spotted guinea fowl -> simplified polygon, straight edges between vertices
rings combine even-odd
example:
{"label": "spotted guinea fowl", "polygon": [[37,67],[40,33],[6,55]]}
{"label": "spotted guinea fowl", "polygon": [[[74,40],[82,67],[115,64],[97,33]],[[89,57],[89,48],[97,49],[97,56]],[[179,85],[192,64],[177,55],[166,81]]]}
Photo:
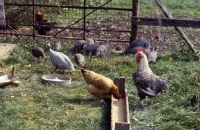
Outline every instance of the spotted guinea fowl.
{"label": "spotted guinea fowl", "polygon": [[109,40],[107,38],[105,43],[103,42],[101,42],[95,51],[95,54],[97,57],[101,57],[105,56],[108,52],[108,44]]}
{"label": "spotted guinea fowl", "polygon": [[74,66],[68,56],[60,52],[55,51],[51,49],[50,43],[47,43],[48,49],[49,47],[50,58],[53,65],[54,67],[55,65],[55,70],[53,71],[56,71],[58,69],[63,70],[63,74],[65,69],[66,69],[75,71],[73,70],[75,70],[74,67]]}
{"label": "spotted guinea fowl", "polygon": [[75,53],[74,59],[76,64],[80,67],[82,67],[83,63],[84,65],[85,60],[84,56],[82,54],[78,53],[76,55]]}
{"label": "spotted guinea fowl", "polygon": [[141,48],[137,50],[136,61],[138,65],[137,70],[133,72],[132,76],[133,78],[133,80],[138,92],[138,95],[140,99],[138,102],[138,105],[141,104],[141,101],[146,98],[147,95],[150,99],[152,105],[153,97],[154,97],[158,95],[159,93],[164,92],[169,88],[169,83],[171,76],[170,77],[166,77],[158,76],[157,75],[153,73],[148,64],[148,61],[146,55],[144,54],[145,50],[145,49],[142,48],[141,50]]}
{"label": "spotted guinea fowl", "polygon": [[78,40],[74,45],[74,46],[71,50],[76,53],[80,53],[85,43],[85,40]]}
{"label": "spotted guinea fowl", "polygon": [[61,46],[60,42],[56,42],[58,43],[54,43],[52,46],[52,49],[55,51],[60,51],[62,47]]}
{"label": "spotted guinea fowl", "polygon": [[137,39],[133,40],[129,46],[127,46],[129,47],[125,49],[124,53],[127,54],[131,54],[135,55],[138,47],[146,49],[147,52],[147,49],[150,53],[150,44],[147,40],[143,39]]}
{"label": "spotted guinea fowl", "polygon": [[153,47],[149,54],[148,59],[149,63],[153,63],[156,62],[157,58],[158,53],[157,55],[158,52],[157,51],[157,47],[154,48]]}
{"label": "spotted guinea fowl", "polygon": [[98,47],[97,43],[96,45],[93,39],[87,38],[85,41],[85,43],[82,48],[81,53],[92,54],[90,55],[95,55],[95,52]]}
{"label": "spotted guinea fowl", "polygon": [[38,47],[35,46],[35,47],[31,49],[31,52],[33,56],[37,58],[37,59],[39,63],[39,59],[41,56],[44,60],[45,56],[44,51],[42,48]]}

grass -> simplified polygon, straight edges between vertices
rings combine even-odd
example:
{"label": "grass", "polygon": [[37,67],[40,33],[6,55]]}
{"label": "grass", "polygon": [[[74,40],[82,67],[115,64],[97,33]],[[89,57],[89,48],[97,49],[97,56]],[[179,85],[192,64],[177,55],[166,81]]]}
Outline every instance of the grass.
{"label": "grass", "polygon": [[[79,70],[74,72],[68,71],[64,72],[72,78],[72,82],[69,86],[61,87],[54,85],[47,86],[41,83],[41,75],[49,73],[54,69],[49,60],[48,50],[45,51],[48,58],[43,62],[38,63],[33,57],[30,52],[30,49],[33,44],[31,39],[24,44],[19,44],[17,48],[14,50],[9,58],[2,60],[0,65],[2,70],[1,75],[8,73],[10,73],[11,65],[15,65],[19,76],[19,80],[23,82],[17,87],[9,86],[4,89],[0,89],[0,125],[2,130],[9,130],[13,129],[17,130],[26,129],[52,129],[87,130],[100,129],[104,130],[109,129],[110,113],[109,111],[110,107],[102,105],[97,98],[89,94],[85,88],[86,84]],[[200,117],[199,119],[200,109],[199,111],[200,81],[199,77],[200,73],[199,65],[199,58],[198,54],[192,54],[184,47],[180,50],[176,50],[170,54],[159,57],[156,63],[150,65],[155,74],[166,76],[171,75],[172,77],[171,86],[168,93],[161,94],[155,98],[153,105],[149,105],[149,100],[145,99],[143,107],[134,106],[138,99],[137,92],[132,80],[132,72],[136,69],[136,65],[134,56],[126,56],[113,53],[110,52],[108,56],[104,58],[91,58],[86,56],[87,63],[85,64],[84,68],[91,70],[109,77],[113,79],[116,77],[126,77],[126,87],[128,91],[130,116],[131,124],[131,129],[143,130],[150,129],[199,129]],[[69,45],[65,45],[64,53],[73,59],[73,54],[68,50],[73,46]],[[194,96],[197,97],[197,101],[191,105],[191,101]],[[38,46],[43,47],[40,41],[35,41]],[[25,41],[21,38],[21,42]],[[192,56],[188,59],[188,55]],[[56,73],[60,73],[63,71],[59,71]]]}
{"label": "grass", "polygon": [[[86,84],[79,70],[74,72],[68,71],[64,73],[72,78],[72,82],[69,86],[61,87],[54,85],[47,86],[41,83],[41,75],[50,73],[54,68],[50,62],[48,51],[43,45],[42,41],[38,40],[34,41],[30,39],[25,39],[20,37],[12,41],[10,38],[5,38],[4,42],[18,43],[18,46],[7,59],[0,61],[0,75],[4,75],[11,72],[11,65],[15,65],[17,69],[16,72],[19,76],[19,80],[23,82],[17,87],[9,86],[4,89],[0,89],[0,130],[38,130],[36,129],[49,130],[53,129],[60,130],[104,130],[109,129],[110,115],[110,107],[102,105],[97,98],[89,94],[85,88]],[[158,96],[154,100],[153,105],[149,105],[149,100],[146,99],[143,106],[135,106],[135,104],[138,100],[137,92],[132,80],[132,73],[136,68],[135,57],[116,54],[110,52],[106,58],[92,58],[88,56],[85,57],[87,62],[84,67],[85,68],[107,76],[112,79],[116,77],[125,77],[126,81],[126,87],[128,91],[130,118],[132,130],[166,130],[170,129],[177,130],[199,129],[200,119],[199,117],[200,113],[200,81],[199,54],[192,54],[187,49],[187,47],[180,47],[182,48],[176,49],[169,54],[160,56],[155,64],[151,64],[150,66],[154,73],[159,75],[166,76],[171,75],[172,78],[169,91]],[[194,0],[186,3],[181,1],[170,0],[166,1],[162,1],[173,14],[185,14],[191,18],[196,15],[195,11],[199,12],[198,1]],[[36,59],[34,59],[30,52],[34,42],[39,46],[45,49],[45,52],[48,58],[43,62],[37,63]],[[152,12],[155,13],[153,9],[153,1],[142,0],[140,4],[140,8],[143,15],[149,16]],[[70,44],[64,44],[63,52],[73,59],[73,54],[68,50],[73,46]],[[72,10],[66,12],[68,17],[72,18],[79,17],[79,16],[73,14],[81,13],[77,11]],[[115,5],[121,7],[122,3],[118,0],[113,1]],[[194,37],[196,42],[200,41],[198,37]],[[60,73],[63,71],[59,71],[56,73]],[[70,14],[75,16],[68,16]]]}

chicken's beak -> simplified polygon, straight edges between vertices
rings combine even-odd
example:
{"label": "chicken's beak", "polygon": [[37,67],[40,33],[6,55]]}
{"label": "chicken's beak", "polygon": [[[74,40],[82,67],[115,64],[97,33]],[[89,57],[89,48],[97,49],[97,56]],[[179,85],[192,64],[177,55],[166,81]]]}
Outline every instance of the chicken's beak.
{"label": "chicken's beak", "polygon": [[118,102],[119,100],[120,99],[122,98],[122,94],[119,94]]}

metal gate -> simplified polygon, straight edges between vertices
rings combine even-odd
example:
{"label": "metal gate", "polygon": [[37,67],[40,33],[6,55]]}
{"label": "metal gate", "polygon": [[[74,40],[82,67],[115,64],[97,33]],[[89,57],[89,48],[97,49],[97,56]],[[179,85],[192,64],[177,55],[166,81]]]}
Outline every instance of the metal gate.
{"label": "metal gate", "polygon": [[[51,38],[74,39],[79,39],[92,38],[99,41],[104,40],[107,38],[111,41],[117,41],[121,42],[125,41],[129,42],[130,36],[131,26],[131,22],[132,0],[121,1],[117,0],[63,0],[34,0],[19,0],[15,1],[5,0],[4,4],[5,8],[6,26],[2,26],[0,32],[0,36],[9,36],[16,37],[20,36],[39,37]],[[45,18],[51,21],[57,23],[57,25],[52,27],[52,29],[48,35],[38,35],[34,30],[35,26],[35,22],[34,13],[37,11],[41,11]]]}

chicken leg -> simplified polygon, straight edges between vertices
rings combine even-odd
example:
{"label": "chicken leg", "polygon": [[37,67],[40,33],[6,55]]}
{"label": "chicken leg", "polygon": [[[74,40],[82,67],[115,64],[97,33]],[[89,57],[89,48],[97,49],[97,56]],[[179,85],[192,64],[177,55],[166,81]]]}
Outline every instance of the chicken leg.
{"label": "chicken leg", "polygon": [[139,99],[139,100],[136,105],[142,105],[142,99]]}
{"label": "chicken leg", "polygon": [[150,100],[150,105],[154,104],[153,103],[153,97],[151,97]]}

